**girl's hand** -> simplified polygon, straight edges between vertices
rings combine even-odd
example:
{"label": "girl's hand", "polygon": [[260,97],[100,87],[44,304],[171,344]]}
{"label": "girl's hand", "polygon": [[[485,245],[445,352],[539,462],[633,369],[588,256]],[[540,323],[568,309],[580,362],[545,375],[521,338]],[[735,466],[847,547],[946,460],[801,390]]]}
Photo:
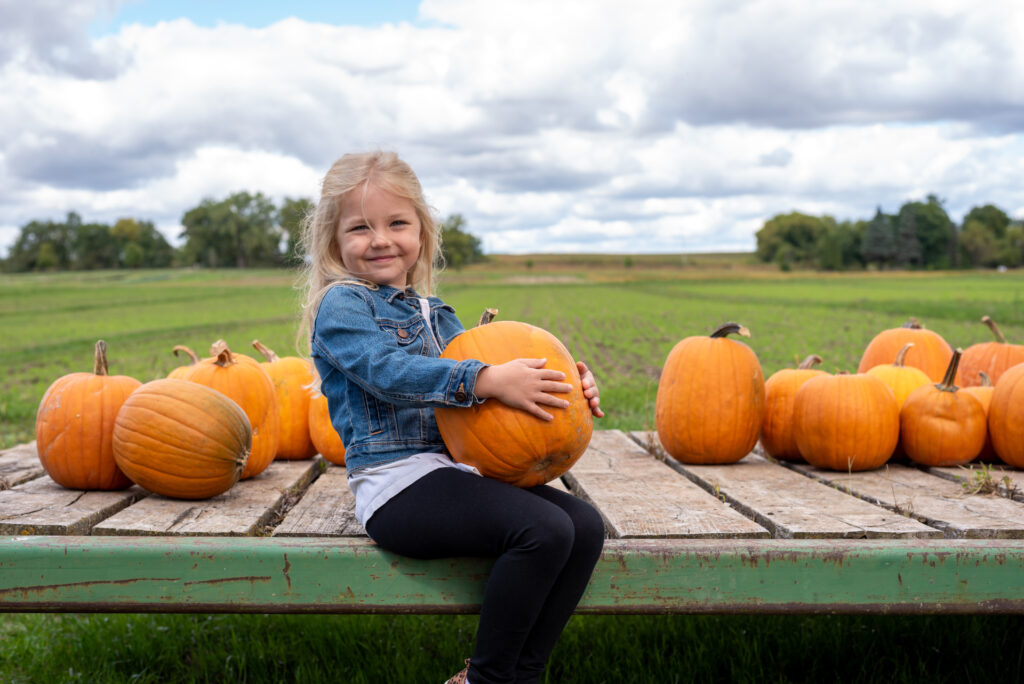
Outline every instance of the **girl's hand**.
{"label": "girl's hand", "polygon": [[578,361],[576,365],[581,377],[583,393],[587,399],[593,416],[597,418],[601,418],[605,415],[599,407],[600,402],[598,389],[593,375],[584,362]]}
{"label": "girl's hand", "polygon": [[543,368],[547,359],[516,359],[507,363],[485,367],[479,372],[474,389],[475,395],[480,398],[495,398],[509,406],[523,410],[537,417],[547,421],[553,420],[553,416],[540,407],[544,405],[559,408],[567,408],[570,404],[567,400],[554,396],[553,393],[567,394],[572,390],[572,386],[564,382],[565,374],[560,371]]}

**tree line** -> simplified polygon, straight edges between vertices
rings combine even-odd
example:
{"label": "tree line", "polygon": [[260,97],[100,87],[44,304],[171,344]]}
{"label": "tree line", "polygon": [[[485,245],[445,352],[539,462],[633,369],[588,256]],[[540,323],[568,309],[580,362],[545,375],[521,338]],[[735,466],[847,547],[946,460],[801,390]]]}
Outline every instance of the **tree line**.
{"label": "tree line", "polygon": [[[237,192],[221,200],[206,199],[182,215],[181,246],[173,247],[150,221],[124,217],[113,224],[85,223],[77,212],[69,212],[64,221],[32,221],[20,228],[18,236],[4,259],[0,260],[0,270],[11,272],[137,268],[192,267],[270,267],[295,265],[302,260],[298,245],[303,220],[315,204],[308,198],[285,198],[279,206],[261,193]],[[466,230],[466,222],[462,214],[452,214],[441,223],[442,247],[447,264],[455,269],[484,259],[481,240]]]}
{"label": "tree line", "polygon": [[764,262],[775,262],[783,271],[798,267],[826,270],[841,270],[867,268],[938,269],[954,268],[1017,267],[1024,265],[1024,222],[1012,220],[1003,210],[991,204],[972,207],[959,226],[951,220],[939,198],[930,194],[925,201],[907,201],[896,214],[885,214],[879,206],[871,219],[852,221],[837,221],[831,216],[814,216],[797,212],[777,215],[768,220],[756,234],[758,259]]}

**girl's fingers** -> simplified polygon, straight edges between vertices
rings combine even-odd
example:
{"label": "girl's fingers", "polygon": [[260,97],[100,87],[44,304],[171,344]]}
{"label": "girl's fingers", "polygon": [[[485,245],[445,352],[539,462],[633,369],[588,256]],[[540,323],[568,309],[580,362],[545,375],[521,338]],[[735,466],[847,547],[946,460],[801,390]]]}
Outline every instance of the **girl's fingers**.
{"label": "girl's fingers", "polygon": [[542,383],[539,389],[544,392],[557,393],[568,393],[572,391],[572,387],[569,383],[554,382],[549,381]]}

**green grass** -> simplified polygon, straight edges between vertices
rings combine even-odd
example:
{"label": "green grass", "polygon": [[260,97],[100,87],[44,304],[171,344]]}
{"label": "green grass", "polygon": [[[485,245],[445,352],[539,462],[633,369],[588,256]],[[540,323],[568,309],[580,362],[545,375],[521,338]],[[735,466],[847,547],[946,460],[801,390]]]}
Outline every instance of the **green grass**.
{"label": "green grass", "polygon": [[[814,351],[825,358],[825,368],[855,370],[862,350],[874,334],[914,316],[959,347],[991,339],[979,317],[991,314],[1011,341],[1024,342],[1024,273],[786,274],[746,264],[746,257],[721,255],[687,261],[678,256],[634,256],[630,267],[619,257],[533,255],[534,267],[526,268],[527,257],[507,257],[445,275],[440,293],[470,326],[486,306],[498,307],[502,319],[522,320],[550,329],[595,370],[607,416],[598,428],[648,429],[653,426],[653,406],[661,365],[673,345],[685,336],[706,334],[723,321],[737,320],[751,329],[749,340],[767,375]],[[440,682],[454,672],[471,650],[475,618],[466,616],[0,615],[0,679],[21,682],[299,681]],[[1023,670],[1024,620],[1018,617],[638,616],[576,616],[559,643],[548,675],[551,682],[791,681],[843,680],[960,681],[1004,680]],[[171,355],[173,345],[184,344],[205,355],[212,341],[224,337],[235,351],[250,353],[254,337],[282,354],[294,354],[299,302],[291,273],[279,271],[178,271],[0,276],[0,448],[32,440],[35,410],[46,387],[61,374],[91,370],[93,343],[107,340],[111,372],[151,381],[184,362]]]}

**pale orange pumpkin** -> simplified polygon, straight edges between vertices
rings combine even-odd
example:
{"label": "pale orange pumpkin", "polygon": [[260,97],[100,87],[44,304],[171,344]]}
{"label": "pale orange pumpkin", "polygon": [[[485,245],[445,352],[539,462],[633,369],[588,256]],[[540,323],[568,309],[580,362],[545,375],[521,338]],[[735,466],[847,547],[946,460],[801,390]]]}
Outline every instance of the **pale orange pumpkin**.
{"label": "pale orange pumpkin", "polygon": [[934,382],[941,381],[952,354],[952,348],[938,333],[926,329],[912,317],[903,327],[885,330],[875,336],[867,346],[858,367],[858,373],[864,373],[878,365],[890,364],[900,350],[909,342],[914,343],[914,347],[907,352],[904,365],[921,369]]}
{"label": "pale orange pumpkin", "polygon": [[961,391],[970,394],[978,399],[985,411],[986,419],[986,438],[984,446],[978,456],[978,461],[989,462],[998,459],[992,445],[991,436],[988,431],[987,422],[987,418],[991,404],[993,394],[995,389],[988,376],[984,371],[979,371],[980,383],[981,384],[962,388]]}
{"label": "pale orange pumpkin", "polygon": [[864,374],[836,374],[811,378],[797,391],[794,402],[794,433],[799,451],[807,462],[819,468],[841,471],[862,471],[880,467],[891,457],[899,436],[899,408],[892,392],[880,379]]}
{"label": "pale orange pumpkin", "polygon": [[765,384],[761,367],[756,355],[746,344],[726,338],[727,334],[738,334],[749,337],[749,331],[737,323],[727,323],[717,328],[710,336],[693,336],[682,339],[670,352],[661,373],[656,400],[656,426],[659,438],[667,453],[683,463],[696,464],[720,464],[736,462],[748,454],[756,444],[764,418],[765,402]]}
{"label": "pale orange pumpkin", "polygon": [[925,385],[914,390],[906,399],[900,413],[900,435],[901,443],[908,457],[919,464],[930,466],[948,466],[965,465],[976,458],[984,445],[987,432],[985,411],[979,400],[970,394],[961,392],[954,382],[962,351],[955,349],[942,383]]}
{"label": "pale orange pumpkin", "polygon": [[86,490],[120,490],[131,486],[131,480],[117,467],[111,444],[115,417],[128,396],[142,384],[138,379],[123,375],[109,376],[105,341],[96,341],[94,352],[94,368],[92,373],[78,372],[65,375],[52,383],[41,399],[36,418],[36,440],[39,459],[45,471],[57,483],[67,488]]}
{"label": "pale orange pumpkin", "polygon": [[870,369],[866,373],[881,380],[891,389],[899,405],[901,408],[907,396],[914,390],[923,385],[930,384],[932,380],[919,368],[905,365],[905,357],[909,350],[914,347],[914,343],[906,343],[898,353],[893,363],[876,366]]}
{"label": "pale orange pumpkin", "polygon": [[555,419],[546,421],[493,399],[467,407],[435,408],[436,420],[446,446],[456,461],[474,466],[484,475],[523,487],[540,485],[559,477],[576,462],[588,446],[593,431],[593,421],[588,401],[583,395],[580,375],[572,356],[562,343],[547,331],[525,323],[511,321],[489,322],[495,311],[489,310],[477,326],[460,334],[448,344],[441,357],[456,360],[475,359],[495,365],[521,358],[546,358],[545,368],[562,371],[572,391],[566,395],[557,395],[569,401],[569,407],[548,410]]}
{"label": "pale orange pumpkin", "polygon": [[309,423],[310,435],[316,450],[322,457],[330,462],[340,466],[345,466],[345,448],[341,438],[331,421],[327,398],[322,394],[317,392],[311,396],[309,404]]}
{"label": "pale orange pumpkin", "polygon": [[316,452],[310,433],[309,417],[310,413],[309,403],[310,399],[309,387],[313,381],[313,368],[310,361],[294,356],[281,357],[255,339],[252,344],[267,360],[260,364],[272,380],[278,399],[280,435],[275,459],[294,460],[311,458]]}
{"label": "pale orange pumpkin", "polygon": [[765,383],[765,410],[760,436],[761,447],[771,456],[779,460],[802,461],[793,433],[793,402],[797,391],[808,379],[826,374],[824,371],[812,367],[822,362],[821,356],[809,355],[794,369],[782,369],[771,375]]}
{"label": "pale orange pumpkin", "polygon": [[165,496],[184,499],[205,499],[225,492],[238,480],[245,466],[251,442],[250,424],[243,410],[225,395],[204,385],[184,380],[167,378],[153,381],[140,386],[125,402],[117,416],[113,432],[113,451],[118,464],[132,480],[148,490]]}
{"label": "pale orange pumpkin", "polygon": [[267,468],[276,454],[280,434],[277,397],[272,380],[256,360],[242,354],[232,353],[224,340],[218,340],[211,348],[211,356],[194,365],[186,376],[186,380],[205,385],[224,394],[242,408],[249,420],[252,432],[252,444],[247,463],[240,478],[245,479],[257,475]]}
{"label": "pale orange pumpkin", "polygon": [[995,386],[989,410],[988,425],[993,447],[1000,459],[1007,464],[1019,468],[1024,468],[1024,362],[1014,366],[1004,372]]}
{"label": "pale orange pumpkin", "polygon": [[199,362],[199,357],[193,350],[186,346],[182,345],[175,345],[172,350],[176,357],[181,353],[185,354],[189,357],[190,361],[189,365],[180,366],[174,369],[166,377],[176,379],[184,379],[193,366]]}
{"label": "pale orange pumpkin", "polygon": [[957,378],[957,384],[963,387],[976,386],[980,381],[979,372],[985,371],[993,384],[997,384],[1003,372],[1014,365],[1024,362],[1024,345],[1007,343],[1003,334],[993,319],[986,315],[981,320],[993,333],[995,341],[973,344],[964,351]]}

